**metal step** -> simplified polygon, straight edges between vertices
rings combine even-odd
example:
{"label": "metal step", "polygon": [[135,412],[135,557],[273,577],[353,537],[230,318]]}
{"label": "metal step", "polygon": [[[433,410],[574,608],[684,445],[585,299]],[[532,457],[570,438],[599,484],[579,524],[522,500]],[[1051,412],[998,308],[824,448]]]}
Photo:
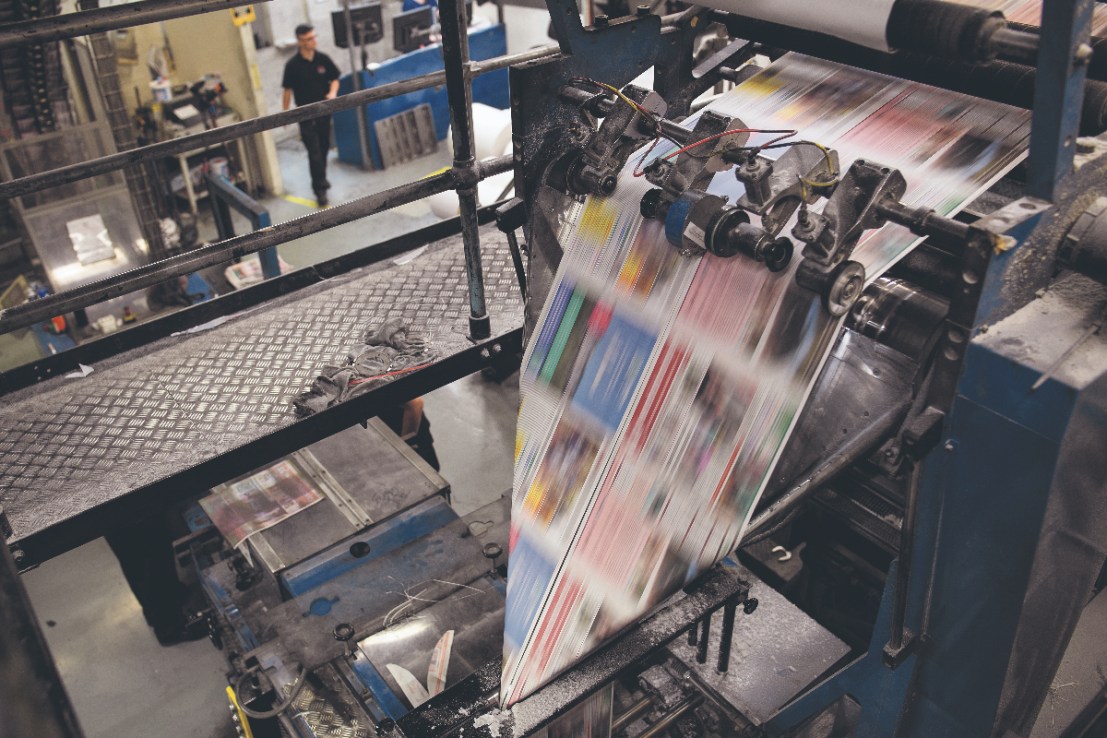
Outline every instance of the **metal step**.
{"label": "metal step", "polygon": [[[340,365],[365,328],[396,316],[430,340],[439,362],[379,391],[416,384],[414,395],[476,370],[483,364],[467,335],[469,307],[461,236],[452,236],[434,245],[407,265],[369,266],[335,276],[254,309],[210,330],[165,338],[93,365],[93,373],[81,379],[54,378],[5,395],[0,409],[0,502],[15,533],[9,543],[20,549],[26,567],[98,536],[126,513],[214,486],[372,415],[378,401],[368,394],[299,421],[289,401],[308,388],[325,365]],[[482,229],[483,261],[489,314],[496,337],[520,329],[523,306],[504,236],[492,226]]]}

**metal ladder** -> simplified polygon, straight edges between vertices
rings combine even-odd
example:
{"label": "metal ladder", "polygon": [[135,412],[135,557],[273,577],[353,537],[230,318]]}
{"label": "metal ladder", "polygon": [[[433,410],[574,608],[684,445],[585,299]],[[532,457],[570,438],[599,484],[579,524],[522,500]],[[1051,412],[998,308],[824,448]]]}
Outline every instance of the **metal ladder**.
{"label": "metal ladder", "polygon": [[[121,91],[114,46],[106,33],[89,35],[90,48],[97,73],[97,80],[109,126],[117,149],[123,151],[135,148],[137,143],[133,124]],[[136,165],[122,169],[138,217],[140,228],[148,243],[150,260],[160,260],[170,255],[164,242],[149,172],[144,165]]]}

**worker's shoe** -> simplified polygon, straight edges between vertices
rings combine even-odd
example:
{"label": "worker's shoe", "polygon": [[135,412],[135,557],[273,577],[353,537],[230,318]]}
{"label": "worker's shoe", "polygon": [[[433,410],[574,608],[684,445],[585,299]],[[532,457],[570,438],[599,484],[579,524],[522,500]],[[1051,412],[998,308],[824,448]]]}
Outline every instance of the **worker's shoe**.
{"label": "worker's shoe", "polygon": [[208,636],[208,630],[206,621],[202,619],[187,623],[182,622],[172,626],[154,626],[154,632],[159,644],[164,647],[172,646],[181,643],[195,641]]}
{"label": "worker's shoe", "polygon": [[328,206],[328,199],[325,192],[321,192],[316,195],[317,206],[321,208]]}

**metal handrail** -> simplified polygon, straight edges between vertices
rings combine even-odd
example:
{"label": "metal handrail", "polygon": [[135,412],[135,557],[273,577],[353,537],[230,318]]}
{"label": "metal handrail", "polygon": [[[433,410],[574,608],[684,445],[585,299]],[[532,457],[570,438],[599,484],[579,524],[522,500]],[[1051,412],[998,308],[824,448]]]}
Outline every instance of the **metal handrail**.
{"label": "metal handrail", "polygon": [[[0,183],[0,198],[10,198],[128,167],[147,160],[171,156],[237,139],[244,136],[270,130],[419,90],[443,85],[447,77],[444,70],[340,96],[335,98],[153,144]],[[558,53],[557,45],[549,45],[519,53],[506,55],[480,62],[469,62],[470,75],[474,77],[519,63],[547,57]]]}
{"label": "metal handrail", "polygon": [[0,49],[4,49],[59,40],[217,11],[270,0],[142,0],[136,2],[93,9],[47,17],[31,19],[0,25]]}
{"label": "metal handrail", "polygon": [[[73,289],[0,311],[0,334],[28,327],[57,315],[70,312],[212,266],[327,229],[458,187],[457,175],[452,169],[445,172],[369,195],[335,207],[313,213],[266,228],[221,241]],[[513,157],[505,156],[477,163],[477,172],[480,179],[511,170]]]}

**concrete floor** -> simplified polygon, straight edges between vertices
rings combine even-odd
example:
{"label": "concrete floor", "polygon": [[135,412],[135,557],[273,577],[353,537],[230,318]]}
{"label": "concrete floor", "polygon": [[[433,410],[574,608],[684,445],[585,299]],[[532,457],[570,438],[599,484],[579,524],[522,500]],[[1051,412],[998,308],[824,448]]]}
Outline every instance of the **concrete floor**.
{"label": "concrete floor", "polygon": [[[147,738],[151,736],[211,738],[230,738],[235,733],[226,706],[224,657],[206,640],[164,648],[158,645],[121,573],[117,561],[102,538],[47,562],[23,578],[81,724],[89,738]],[[454,506],[463,515],[494,500],[510,487],[518,391],[517,375],[500,384],[476,374],[425,396],[425,410],[432,424],[443,476],[452,483]],[[352,251],[436,221],[427,206],[417,202],[398,211],[372,217],[371,226],[358,222],[307,237],[280,247],[281,257],[293,266],[304,266]],[[328,175],[332,185],[332,202],[339,203],[417,178],[450,162],[444,148],[438,154],[381,172],[366,173],[331,159]],[[297,139],[279,146],[282,171],[293,194],[311,196],[305,154]],[[263,201],[277,224],[314,210],[293,198],[270,198]],[[211,216],[201,208],[199,224],[201,239],[215,238]]]}

